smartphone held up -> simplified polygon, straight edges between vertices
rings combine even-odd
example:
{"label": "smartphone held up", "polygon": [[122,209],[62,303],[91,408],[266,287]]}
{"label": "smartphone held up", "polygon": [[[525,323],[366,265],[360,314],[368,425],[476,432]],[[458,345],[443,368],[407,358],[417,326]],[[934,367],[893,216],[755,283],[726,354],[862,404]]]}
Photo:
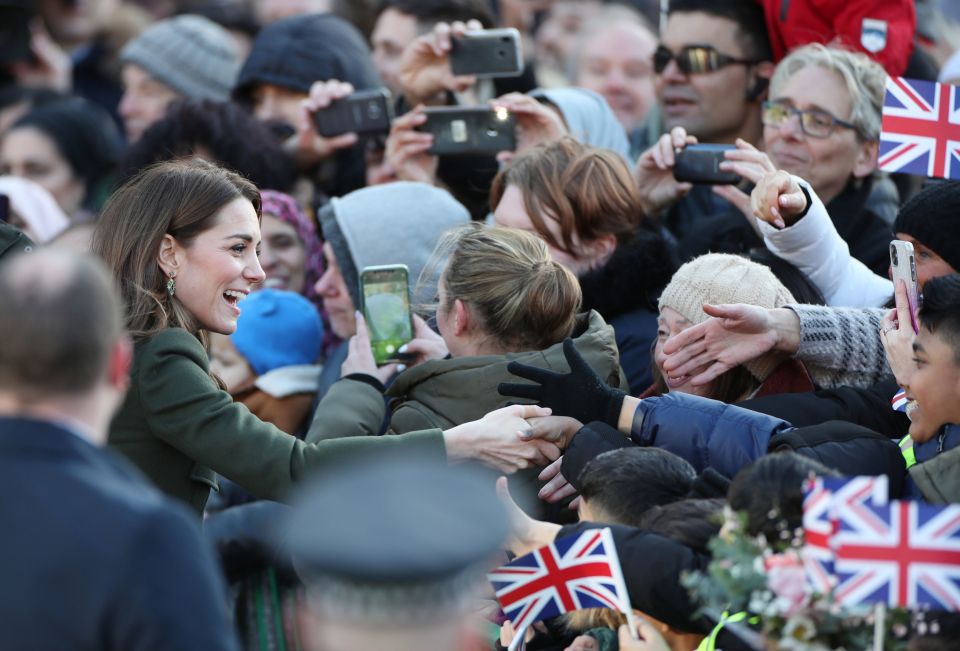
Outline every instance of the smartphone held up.
{"label": "smartphone held up", "polygon": [[393,117],[393,107],[391,95],[387,89],[380,89],[356,91],[341,99],[332,102],[329,106],[314,113],[313,118],[318,133],[325,138],[330,138],[351,132],[361,134],[389,133]]}
{"label": "smartphone held up", "polygon": [[917,321],[917,313],[920,306],[921,298],[919,290],[914,249],[912,243],[894,239],[890,244],[891,276],[895,289],[901,280],[906,287],[912,325],[914,332],[919,332],[919,325]]}
{"label": "smartphone held up", "polygon": [[501,151],[513,151],[516,147],[516,122],[514,116],[505,108],[501,107],[494,109],[487,107],[430,107],[423,110],[428,119],[418,130],[434,135],[433,145],[429,151],[433,155],[452,154],[495,154]]}
{"label": "smartphone held up", "polygon": [[452,48],[450,54],[450,67],[454,75],[472,75],[478,77],[514,77],[522,74],[524,67],[522,52],[520,46],[520,34],[515,28],[503,28],[471,31],[452,39]]}
{"label": "smartphone held up", "polygon": [[673,171],[676,181],[698,184],[729,185],[740,183],[741,177],[735,173],[720,169],[720,164],[725,161],[725,151],[736,149],[733,145],[710,144],[691,144],[677,152]]}
{"label": "smartphone held up", "polygon": [[360,294],[362,301],[362,311],[367,324],[374,360],[379,365],[404,361],[403,357],[399,352],[399,348],[413,338],[413,327],[410,303],[408,272],[406,265],[368,266],[360,273]]}

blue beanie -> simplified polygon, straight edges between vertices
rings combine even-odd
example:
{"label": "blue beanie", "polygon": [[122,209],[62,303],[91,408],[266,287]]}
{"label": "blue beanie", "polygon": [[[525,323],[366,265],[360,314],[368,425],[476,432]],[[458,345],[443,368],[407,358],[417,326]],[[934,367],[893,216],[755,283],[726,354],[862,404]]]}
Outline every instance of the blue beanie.
{"label": "blue beanie", "polygon": [[315,364],[318,360],[324,333],[322,324],[316,308],[308,299],[294,292],[271,289],[264,289],[251,293],[240,305],[241,313],[238,318],[236,331],[231,335],[231,341],[242,356],[246,359],[257,375],[262,375],[277,368],[294,365]]}

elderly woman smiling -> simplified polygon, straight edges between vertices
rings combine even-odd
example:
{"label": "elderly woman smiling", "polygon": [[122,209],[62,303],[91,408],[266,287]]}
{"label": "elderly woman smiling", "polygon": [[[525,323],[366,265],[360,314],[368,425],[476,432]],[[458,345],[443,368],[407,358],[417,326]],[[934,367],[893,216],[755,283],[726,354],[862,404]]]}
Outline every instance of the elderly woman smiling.
{"label": "elderly woman smiling", "polygon": [[[763,105],[764,153],[741,141],[736,151],[729,152],[721,167],[735,171],[754,183],[770,172],[780,169],[806,180],[825,205],[839,234],[846,242],[852,255],[877,273],[885,273],[888,264],[887,251],[891,228],[868,204],[874,185],[873,174],[877,166],[882,104],[886,75],[882,67],[864,55],[817,44],[797,49],[779,63],[771,80],[770,97]],[[752,219],[751,199],[735,186],[717,186],[716,192],[736,205]]]}

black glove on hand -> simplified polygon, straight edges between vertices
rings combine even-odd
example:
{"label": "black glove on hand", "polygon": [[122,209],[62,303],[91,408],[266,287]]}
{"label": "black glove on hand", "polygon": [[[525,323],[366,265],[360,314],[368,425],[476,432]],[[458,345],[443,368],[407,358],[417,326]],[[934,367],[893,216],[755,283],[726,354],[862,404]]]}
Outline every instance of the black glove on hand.
{"label": "black glove on hand", "polygon": [[571,369],[571,373],[563,374],[514,361],[509,364],[508,372],[538,384],[501,383],[497,388],[501,395],[533,400],[552,410],[554,415],[573,417],[581,422],[602,421],[612,426],[617,426],[625,392],[609,387],[586,362],[576,349],[571,338],[566,338],[563,343],[564,355]]}

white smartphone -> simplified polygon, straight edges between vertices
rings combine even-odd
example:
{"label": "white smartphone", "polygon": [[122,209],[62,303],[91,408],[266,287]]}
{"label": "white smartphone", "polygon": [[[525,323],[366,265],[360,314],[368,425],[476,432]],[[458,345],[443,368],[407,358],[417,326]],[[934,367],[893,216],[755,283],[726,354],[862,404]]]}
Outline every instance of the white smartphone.
{"label": "white smartphone", "polygon": [[893,240],[890,245],[890,256],[893,282],[895,290],[899,281],[903,280],[906,285],[911,317],[911,323],[915,333],[920,331],[916,316],[920,306],[920,295],[918,287],[915,257],[913,246],[909,241]]}

